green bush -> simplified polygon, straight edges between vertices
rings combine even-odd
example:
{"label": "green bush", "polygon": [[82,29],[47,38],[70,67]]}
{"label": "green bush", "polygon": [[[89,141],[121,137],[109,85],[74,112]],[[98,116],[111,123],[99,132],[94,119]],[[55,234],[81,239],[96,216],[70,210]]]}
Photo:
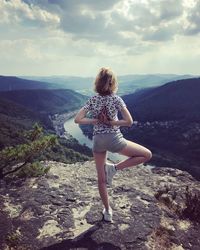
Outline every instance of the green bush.
{"label": "green bush", "polygon": [[[2,178],[10,174],[12,174],[23,168],[27,167],[28,165],[30,169],[30,164],[33,164],[34,161],[37,161],[37,157],[46,149],[51,147],[57,143],[57,137],[54,135],[44,135],[43,130],[44,129],[37,124],[35,124],[32,130],[27,132],[24,136],[28,139],[27,143],[21,144],[18,145],[14,147],[14,146],[4,148],[0,153],[0,178]],[[32,166],[32,169],[36,167],[37,164]]]}
{"label": "green bush", "polygon": [[23,178],[32,177],[36,177],[44,175],[50,170],[50,169],[49,165],[48,167],[44,167],[44,165],[43,165],[39,162],[34,162],[32,163],[27,163],[26,167],[22,168],[21,169],[17,171],[16,176]]}

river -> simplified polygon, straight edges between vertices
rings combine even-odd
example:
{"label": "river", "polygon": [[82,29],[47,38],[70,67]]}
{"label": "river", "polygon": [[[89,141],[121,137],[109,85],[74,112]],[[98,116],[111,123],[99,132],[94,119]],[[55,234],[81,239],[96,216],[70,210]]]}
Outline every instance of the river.
{"label": "river", "polygon": [[[90,148],[92,148],[92,140],[91,140],[83,134],[81,129],[80,129],[79,125],[75,124],[74,122],[74,118],[70,118],[64,123],[64,127],[66,131],[79,141],[79,143],[83,145],[84,144],[88,146]],[[116,153],[112,153],[108,152],[108,158],[114,161],[118,161],[128,158],[124,156]]]}

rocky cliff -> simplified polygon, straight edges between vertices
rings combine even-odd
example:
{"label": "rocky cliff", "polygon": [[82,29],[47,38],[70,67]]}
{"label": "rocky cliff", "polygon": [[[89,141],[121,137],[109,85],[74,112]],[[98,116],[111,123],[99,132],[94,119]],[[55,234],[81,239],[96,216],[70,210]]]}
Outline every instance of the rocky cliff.
{"label": "rocky cliff", "polygon": [[162,249],[200,249],[200,234],[198,201],[200,189],[200,183],[196,181],[186,172],[168,168],[151,168],[141,165],[118,172],[113,181],[113,188],[109,190],[110,199],[114,214],[112,224],[102,221],[102,205],[99,197],[94,162],[79,163],[67,165],[55,162],[45,162],[51,168],[48,174],[42,177],[23,180],[0,181],[0,249],[70,249]]}

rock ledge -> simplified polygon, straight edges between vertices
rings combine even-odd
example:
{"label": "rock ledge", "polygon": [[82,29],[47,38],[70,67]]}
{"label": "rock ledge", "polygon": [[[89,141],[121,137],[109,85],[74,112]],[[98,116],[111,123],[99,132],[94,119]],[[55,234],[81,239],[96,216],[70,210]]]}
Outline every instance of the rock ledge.
{"label": "rock ledge", "polygon": [[[11,183],[0,182],[0,249],[8,249],[8,247],[18,249],[110,249],[174,249],[178,250],[185,249],[200,249],[200,228],[198,224],[187,219],[180,218],[174,209],[173,205],[184,205],[184,193],[187,186],[192,190],[200,190],[200,183],[196,181],[186,172],[169,168],[148,168],[142,165],[121,171],[115,176],[112,189],[109,189],[110,200],[113,211],[113,224],[102,221],[102,205],[99,197],[94,162],[77,163],[68,165],[56,162],[45,162],[51,169],[47,175],[39,178],[32,178],[24,180],[16,180]],[[174,193],[173,204],[169,205],[170,200]],[[169,188],[169,193],[161,190]]]}

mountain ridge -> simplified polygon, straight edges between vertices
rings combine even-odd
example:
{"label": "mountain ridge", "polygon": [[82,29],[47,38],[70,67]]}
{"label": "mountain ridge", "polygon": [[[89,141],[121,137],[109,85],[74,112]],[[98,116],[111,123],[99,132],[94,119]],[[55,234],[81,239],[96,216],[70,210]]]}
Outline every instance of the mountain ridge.
{"label": "mountain ridge", "polygon": [[0,78],[0,91],[9,91],[19,89],[42,89],[40,88],[44,89],[59,88],[59,84],[56,85],[52,83],[44,82],[40,81],[36,81],[29,79],[24,79],[19,77],[13,76],[5,76],[1,75]]}
{"label": "mountain ridge", "polygon": [[41,113],[51,114],[68,112],[74,110],[78,108],[86,101],[87,97],[73,91],[74,90],[60,89],[25,89],[27,90],[22,90],[4,91],[0,92],[0,97],[11,101],[26,107],[33,111]]}
{"label": "mountain ridge", "polygon": [[[22,76],[20,84],[20,77],[16,77],[2,76],[0,79],[0,91],[6,91],[12,90],[12,88],[25,89],[29,88],[33,89],[37,88],[54,89],[58,88],[63,89],[71,89],[85,95],[92,95],[92,87],[95,77],[81,77],[71,76],[73,77],[67,76],[45,76],[47,77]],[[118,76],[119,87],[118,92],[121,95],[132,93],[138,89],[150,87],[155,86],[159,86],[167,82],[174,80],[186,78],[192,78],[192,75],[184,75],[162,74],[151,74],[137,75],[131,74],[133,75],[128,75]],[[13,86],[10,90],[8,84],[10,80],[12,80]],[[18,82],[16,86],[14,86],[14,79]]]}
{"label": "mountain ridge", "polygon": [[193,78],[191,79],[187,79],[179,80],[167,83],[161,86],[152,88],[146,90],[142,93],[139,92],[128,95],[123,96],[123,98],[129,108],[131,113],[136,120],[141,121],[155,121],[179,119],[200,119],[200,104],[199,100],[200,86],[200,78]]}

